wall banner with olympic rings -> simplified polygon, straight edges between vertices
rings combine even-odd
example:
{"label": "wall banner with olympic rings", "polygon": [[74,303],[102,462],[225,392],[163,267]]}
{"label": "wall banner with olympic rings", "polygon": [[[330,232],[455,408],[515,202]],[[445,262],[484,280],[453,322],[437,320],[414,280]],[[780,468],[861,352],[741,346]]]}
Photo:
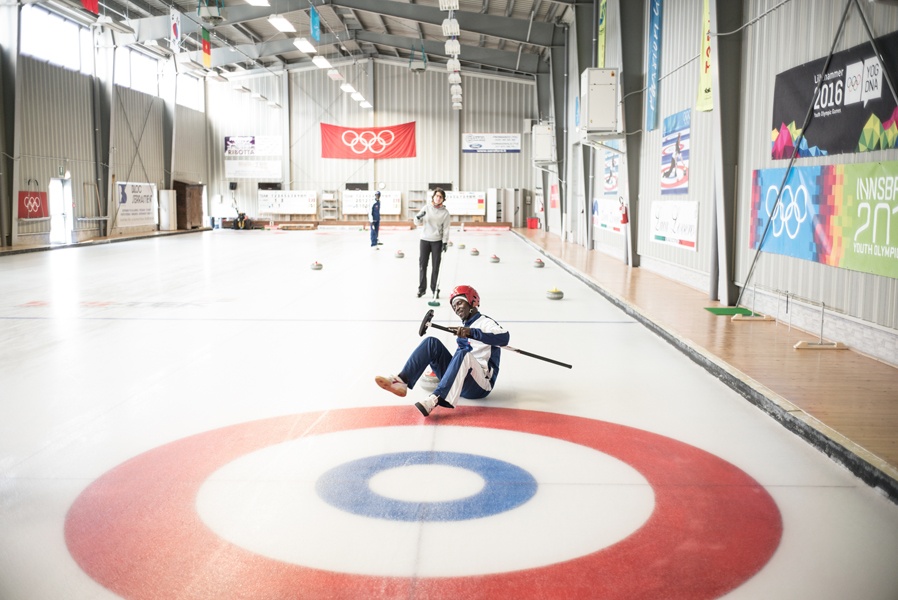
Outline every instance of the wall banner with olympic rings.
{"label": "wall banner with olympic rings", "polygon": [[22,219],[45,218],[49,216],[47,192],[33,191],[19,191],[18,196],[18,218]]}
{"label": "wall banner with olympic rings", "polygon": [[[791,157],[809,106],[813,101],[813,120],[800,143],[798,157],[874,151],[898,147],[898,108],[889,90],[884,73],[887,69],[894,80],[898,73],[898,31],[875,39],[882,61],[868,42],[834,54],[821,79],[821,72],[827,61],[823,57],[777,74],[775,81],[772,118],[771,155],[773,159],[787,159]],[[815,95],[819,85],[819,94]]]}
{"label": "wall banner with olympic rings", "polygon": [[750,248],[758,249],[765,227],[771,222],[761,250],[852,270],[890,277],[898,279],[898,161],[889,162],[793,168],[783,187],[779,204],[776,200],[786,169],[766,169],[753,171],[750,242]]}
{"label": "wall banner with olympic rings", "polygon": [[320,123],[321,133],[322,158],[365,159],[407,158],[416,156],[416,123],[412,122],[386,127],[349,128]]}

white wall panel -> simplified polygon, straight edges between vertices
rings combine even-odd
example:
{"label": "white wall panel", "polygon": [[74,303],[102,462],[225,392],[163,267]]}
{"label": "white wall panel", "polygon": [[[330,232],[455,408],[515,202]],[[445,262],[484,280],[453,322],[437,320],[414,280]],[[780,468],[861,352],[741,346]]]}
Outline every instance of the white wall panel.
{"label": "white wall panel", "polygon": [[[745,95],[742,107],[740,162],[738,193],[735,280],[741,285],[745,284],[755,252],[749,248],[751,185],[752,170],[787,167],[788,161],[770,159],[774,84],[778,73],[813,60],[825,58],[833,43],[845,5],[842,1],[794,0],[762,18],[745,30],[743,71]],[[898,328],[898,280],[832,267],[794,258],[763,253],[747,286],[755,287],[782,298],[786,292],[812,306],[825,305],[828,311],[893,329]],[[866,153],[833,155],[828,157],[797,159],[796,166],[861,163],[898,160],[898,151],[889,150]],[[898,7],[861,2],[876,37],[898,30]],[[837,52],[867,42],[867,36],[856,7],[852,6]],[[747,0],[745,19],[750,20],[770,9],[769,1]],[[828,10],[820,10],[824,3]]]}
{"label": "white wall panel", "polygon": [[[465,76],[462,83],[463,91],[463,106],[460,116],[462,120],[461,133],[503,133],[521,134],[521,152],[503,154],[477,153],[461,153],[461,178],[465,191],[484,191],[489,188],[534,188],[533,169],[531,163],[531,138],[529,130],[524,134],[524,119],[538,119],[533,91],[534,83],[521,80],[500,80],[477,76]],[[443,94],[449,97],[448,83]]]}
{"label": "white wall panel", "polygon": [[[656,129],[644,132],[641,158],[638,247],[643,266],[676,278],[685,283],[704,289],[708,288],[707,276],[714,249],[712,239],[714,225],[712,221],[713,199],[712,115],[694,110],[698,89],[702,24],[702,2],[693,0],[666,0],[663,5],[661,62]],[[663,122],[665,118],[688,109],[691,119],[688,193],[661,195],[661,177]],[[652,231],[653,221],[652,214],[653,202],[686,201],[698,203],[698,237],[695,250],[655,241]]]}
{"label": "white wall panel", "polygon": [[[95,172],[92,119],[91,78],[82,74],[45,63],[26,56],[20,56],[18,78],[19,94],[16,105],[18,127],[16,131],[18,156],[13,184],[13,197],[17,199],[19,190],[48,191],[49,179],[61,177],[67,170],[71,177],[76,232],[96,230],[98,226],[95,220],[76,220],[94,218],[100,214],[95,194]],[[12,225],[22,239],[19,243],[48,243],[49,221],[30,221]]]}
{"label": "white wall panel", "polygon": [[206,114],[177,104],[175,112],[174,138],[172,155],[173,159],[172,180],[176,180],[194,184],[203,183],[208,183],[208,158],[206,128]]}
{"label": "white wall panel", "polygon": [[[281,81],[285,74],[272,74],[259,77],[238,79],[232,83],[211,81],[207,87],[207,99],[206,114],[208,118],[207,139],[210,170],[207,192],[208,196],[221,195],[229,206],[232,200],[229,184],[232,180],[238,187],[232,194],[238,210],[254,218],[258,217],[258,188],[260,182],[281,183],[284,190],[292,188],[284,177],[289,158],[287,151],[286,104],[268,105],[267,99],[283,102]],[[243,178],[229,179],[226,175],[224,150],[225,136],[282,136],[281,172],[276,178]],[[235,86],[246,87],[250,92],[237,92]],[[273,159],[277,157],[260,157],[264,159]],[[306,189],[294,186],[292,189]],[[254,92],[261,97],[253,97]]]}
{"label": "white wall panel", "polygon": [[110,152],[110,177],[120,182],[143,182],[156,184],[160,190],[164,182],[163,145],[163,131],[164,105],[162,99],[124,87],[114,86],[111,110],[112,120],[112,136]]}

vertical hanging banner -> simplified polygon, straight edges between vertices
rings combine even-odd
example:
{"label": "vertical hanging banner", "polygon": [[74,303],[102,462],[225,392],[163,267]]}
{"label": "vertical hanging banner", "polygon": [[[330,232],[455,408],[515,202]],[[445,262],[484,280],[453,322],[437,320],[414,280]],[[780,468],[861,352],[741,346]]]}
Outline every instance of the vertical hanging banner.
{"label": "vertical hanging banner", "polygon": [[95,15],[99,15],[99,4],[98,0],[81,0],[81,3],[84,8]]}
{"label": "vertical hanging banner", "polygon": [[416,125],[414,121],[408,123],[387,127],[350,128],[320,123],[322,154],[322,158],[364,159],[409,158],[416,156]]}
{"label": "vertical hanging banner", "polygon": [[203,59],[203,63],[204,67],[209,68],[211,67],[211,43],[210,34],[208,30],[202,27],[202,41]]}
{"label": "vertical hanging banner", "polygon": [[310,20],[311,36],[316,42],[320,42],[320,18],[318,13],[314,6],[310,6]]}
{"label": "vertical hanging banner", "polygon": [[598,26],[597,68],[604,68],[605,64],[605,50],[606,28],[607,4],[607,0],[601,0],[599,5]]}
{"label": "vertical hanging banner", "polygon": [[696,111],[708,112],[713,110],[713,101],[711,67],[711,49],[710,16],[709,0],[703,0],[703,9],[702,18],[703,22],[702,33],[702,39],[700,61],[699,86],[698,94],[696,102]]}
{"label": "vertical hanging banner", "polygon": [[647,60],[646,117],[645,126],[646,131],[654,131],[657,127],[658,90],[661,58],[662,16],[663,0],[650,0],[650,19],[647,39],[648,43]]}
{"label": "vertical hanging banner", "polygon": [[180,48],[181,32],[181,14],[176,8],[170,8],[170,39],[171,47],[176,50]]}
{"label": "vertical hanging banner", "polygon": [[[800,143],[798,157],[808,157],[892,149],[898,148],[898,109],[883,72],[887,69],[893,81],[898,83],[898,31],[875,39],[881,54],[882,62],[869,42],[833,54],[827,72],[821,75],[826,59],[817,59],[776,75],[774,92],[771,155],[773,159],[791,159],[804,119],[812,102],[814,118]],[[819,93],[815,98],[815,92],[819,85]]]}
{"label": "vertical hanging banner", "polygon": [[661,155],[661,195],[688,193],[691,122],[690,110],[687,109],[664,119]]}
{"label": "vertical hanging banner", "polygon": [[753,171],[752,184],[750,248],[842,268],[894,278],[898,278],[898,162],[831,165],[793,168],[781,191],[786,169],[764,169]]}

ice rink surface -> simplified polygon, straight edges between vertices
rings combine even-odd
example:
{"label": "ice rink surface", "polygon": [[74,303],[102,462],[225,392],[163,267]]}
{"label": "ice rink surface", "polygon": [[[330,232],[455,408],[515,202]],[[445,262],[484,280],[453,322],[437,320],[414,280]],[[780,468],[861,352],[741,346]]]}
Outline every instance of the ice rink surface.
{"label": "ice rink surface", "polygon": [[[898,507],[807,444],[509,231],[454,231],[444,261],[434,324],[457,325],[447,299],[454,285],[469,284],[481,293],[481,310],[510,330],[512,346],[574,365],[572,370],[506,351],[495,390],[484,400],[466,401],[423,418],[412,404],[429,393],[420,386],[401,399],[375,386],[374,376],[396,374],[415,345],[431,296],[417,298],[418,240],[416,231],[382,229],[380,250],[371,250],[367,230],[322,229],[315,231],[213,231],[0,257],[0,578],[0,599],[9,600],[288,598],[673,598],[893,600],[898,596]],[[453,335],[431,328],[430,334],[454,349]],[[547,299],[549,289],[562,290],[563,300]]]}

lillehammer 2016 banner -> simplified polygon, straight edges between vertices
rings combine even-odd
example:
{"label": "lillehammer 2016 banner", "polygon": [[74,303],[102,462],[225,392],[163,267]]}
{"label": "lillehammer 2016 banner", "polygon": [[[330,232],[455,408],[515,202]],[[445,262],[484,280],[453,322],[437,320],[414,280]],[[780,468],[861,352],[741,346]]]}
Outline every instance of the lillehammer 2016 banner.
{"label": "lillehammer 2016 banner", "polygon": [[898,31],[875,39],[884,61],[879,60],[869,42],[834,54],[827,71],[821,78],[821,72],[825,64],[825,58],[806,63],[777,75],[775,83],[771,140],[772,159],[790,159],[819,82],[820,92],[813,106],[813,119],[799,145],[798,156],[802,157],[861,152],[895,148],[898,143],[897,109],[883,71],[887,68],[893,82],[898,83]]}
{"label": "lillehammer 2016 banner", "polygon": [[367,159],[403,158],[416,156],[416,122],[410,122],[393,126],[356,128],[343,127],[321,123],[322,158]]}
{"label": "lillehammer 2016 banner", "polygon": [[898,162],[834,165],[793,168],[783,187],[779,202],[775,201],[787,169],[766,169],[753,171],[750,247],[757,250],[769,220],[770,224],[761,251],[805,259],[832,266],[894,278],[898,278]]}

